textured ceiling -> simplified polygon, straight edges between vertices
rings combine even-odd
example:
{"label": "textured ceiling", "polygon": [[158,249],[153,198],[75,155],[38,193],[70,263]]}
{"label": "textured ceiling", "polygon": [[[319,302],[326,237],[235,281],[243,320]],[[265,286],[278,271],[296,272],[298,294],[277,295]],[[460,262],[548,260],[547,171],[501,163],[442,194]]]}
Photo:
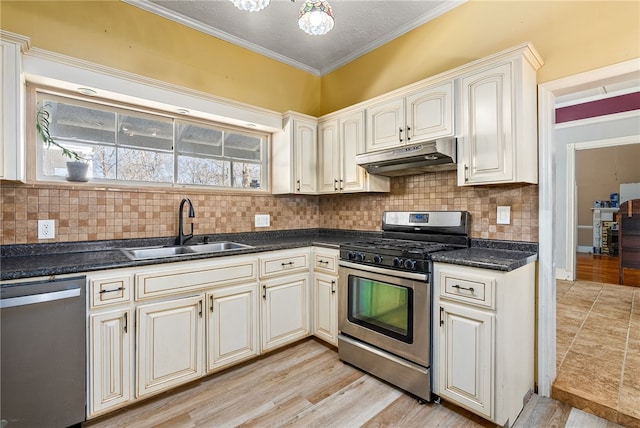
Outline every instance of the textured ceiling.
{"label": "textured ceiling", "polygon": [[461,4],[467,0],[414,0],[410,1],[396,0],[330,0],[336,24],[331,32],[323,36],[311,36],[299,29],[297,20],[302,1],[273,0],[267,8],[258,12],[239,11],[229,0],[122,0],[128,3],[214,36],[317,75],[323,75],[345,64]]}

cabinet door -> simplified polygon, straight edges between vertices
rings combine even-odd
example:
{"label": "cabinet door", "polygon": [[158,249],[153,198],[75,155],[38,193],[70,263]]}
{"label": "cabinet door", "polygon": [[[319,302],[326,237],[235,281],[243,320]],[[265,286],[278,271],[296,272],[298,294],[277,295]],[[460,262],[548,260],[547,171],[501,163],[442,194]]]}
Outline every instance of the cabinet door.
{"label": "cabinet door", "polygon": [[439,388],[440,395],[489,418],[493,418],[493,387],[492,383],[494,358],[493,348],[494,338],[494,316],[492,312],[473,309],[466,306],[440,301],[440,320],[438,352]]}
{"label": "cabinet door", "polygon": [[332,120],[319,125],[318,158],[319,167],[318,182],[318,191],[321,193],[334,193],[340,191],[340,143],[338,129],[338,120]]}
{"label": "cabinet door", "polygon": [[314,311],[313,333],[315,336],[332,344],[337,346],[337,277],[320,274],[314,274],[313,291],[313,313]]}
{"label": "cabinet door", "polygon": [[207,294],[207,370],[212,371],[259,354],[258,329],[258,302],[257,283],[217,289]]}
{"label": "cabinet door", "polygon": [[340,137],[342,158],[340,180],[340,191],[351,192],[365,190],[366,170],[356,164],[356,155],[365,152],[365,146],[364,112],[360,111],[340,119]]}
{"label": "cabinet door", "polygon": [[294,137],[295,175],[295,193],[316,193],[317,189],[316,178],[316,166],[317,128],[315,123],[309,123],[296,119],[294,122]]}
{"label": "cabinet door", "polygon": [[304,274],[281,278],[276,280],[269,281],[262,283],[262,350],[273,349],[305,337],[309,335],[309,323],[308,274]]}
{"label": "cabinet door", "polygon": [[454,135],[453,92],[454,91],[453,80],[444,84],[438,86],[420,90],[408,95],[406,99],[407,111],[407,135],[408,143],[417,143]]}
{"label": "cabinet door", "polygon": [[133,324],[130,310],[122,309],[98,314],[90,315],[90,328],[89,337],[90,345],[89,368],[89,386],[88,415],[93,416],[122,406],[131,400],[133,348],[132,344]]}
{"label": "cabinet door", "polygon": [[512,63],[507,63],[488,70],[470,74],[462,78],[462,135],[460,140],[462,162],[459,163],[459,185],[470,184],[479,184],[512,181],[514,176],[514,165],[513,160],[515,143],[512,133]]}
{"label": "cabinet door", "polygon": [[24,150],[24,85],[22,79],[22,60],[20,44],[3,39],[0,43],[0,173],[0,179],[25,181]]}
{"label": "cabinet door", "polygon": [[152,394],[200,377],[203,373],[203,342],[204,338],[203,305],[203,297],[199,296],[177,299],[165,302],[142,305],[137,308],[138,327],[137,334],[137,385],[138,397]]}
{"label": "cabinet door", "polygon": [[405,122],[404,97],[400,97],[377,105],[367,109],[367,113],[366,120],[367,124],[366,145],[366,153],[391,147],[396,147],[405,144]]}

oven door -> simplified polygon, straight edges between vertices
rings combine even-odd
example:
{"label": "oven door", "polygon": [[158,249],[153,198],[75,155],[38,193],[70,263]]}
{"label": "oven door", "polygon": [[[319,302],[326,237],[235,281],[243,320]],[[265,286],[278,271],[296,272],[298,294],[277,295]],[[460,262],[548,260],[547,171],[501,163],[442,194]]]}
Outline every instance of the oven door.
{"label": "oven door", "polygon": [[339,329],[343,334],[426,367],[430,367],[430,294],[427,274],[398,271],[371,266],[362,265],[340,260],[339,271],[338,303]]}

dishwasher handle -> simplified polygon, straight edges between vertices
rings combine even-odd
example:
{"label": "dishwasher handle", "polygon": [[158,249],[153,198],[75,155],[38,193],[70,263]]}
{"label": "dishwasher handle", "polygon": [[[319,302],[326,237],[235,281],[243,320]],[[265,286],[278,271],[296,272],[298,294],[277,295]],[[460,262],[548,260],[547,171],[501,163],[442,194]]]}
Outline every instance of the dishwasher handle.
{"label": "dishwasher handle", "polygon": [[24,306],[32,304],[41,303],[71,298],[80,296],[81,292],[81,288],[74,288],[65,290],[45,293],[23,296],[1,299],[0,302],[0,309],[20,306]]}

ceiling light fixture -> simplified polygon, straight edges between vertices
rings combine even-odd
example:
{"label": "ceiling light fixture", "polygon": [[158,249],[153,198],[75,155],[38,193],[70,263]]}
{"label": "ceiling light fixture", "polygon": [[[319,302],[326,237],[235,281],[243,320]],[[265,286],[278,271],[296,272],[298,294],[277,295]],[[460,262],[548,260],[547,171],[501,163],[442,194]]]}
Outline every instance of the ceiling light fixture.
{"label": "ceiling light fixture", "polygon": [[298,23],[300,28],[308,34],[313,35],[323,35],[328,33],[334,26],[334,20],[331,7],[327,1],[321,0],[323,1],[306,0],[300,10]]}
{"label": "ceiling light fixture", "polygon": [[259,11],[265,8],[270,4],[270,0],[231,0],[236,7],[241,10],[253,12]]}

